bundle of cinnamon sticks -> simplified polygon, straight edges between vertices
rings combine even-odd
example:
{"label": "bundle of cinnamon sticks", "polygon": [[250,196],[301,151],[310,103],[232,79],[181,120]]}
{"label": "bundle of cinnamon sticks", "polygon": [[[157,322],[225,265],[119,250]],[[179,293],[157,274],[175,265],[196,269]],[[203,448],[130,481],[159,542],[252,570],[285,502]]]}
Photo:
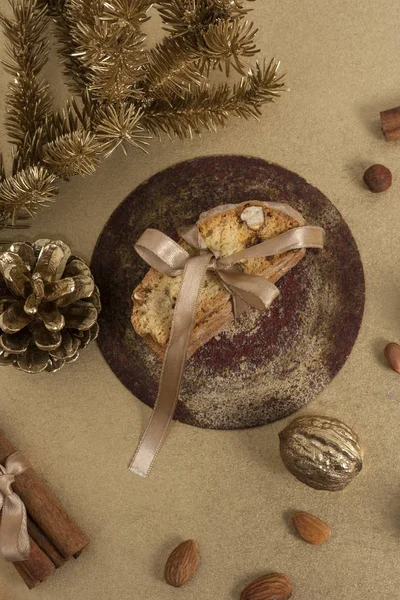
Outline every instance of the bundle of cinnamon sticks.
{"label": "bundle of cinnamon sticks", "polygon": [[[34,588],[46,579],[57,568],[61,566],[72,557],[77,558],[89,542],[87,537],[67,514],[60,504],[36,474],[32,467],[15,477],[13,489],[20,497],[25,505],[28,517],[28,528],[31,544],[30,556],[27,560],[13,563],[15,567],[29,588]],[[5,460],[16,451],[14,447],[0,431],[0,463],[4,464]]]}

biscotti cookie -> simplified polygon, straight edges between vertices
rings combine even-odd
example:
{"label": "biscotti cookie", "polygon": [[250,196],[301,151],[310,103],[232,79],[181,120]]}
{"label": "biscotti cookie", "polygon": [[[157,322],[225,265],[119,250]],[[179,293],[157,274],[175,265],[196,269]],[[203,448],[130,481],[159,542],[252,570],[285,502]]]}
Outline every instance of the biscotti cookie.
{"label": "biscotti cookie", "polygon": [[[201,214],[197,226],[208,248],[218,256],[227,256],[280,234],[288,230],[305,224],[303,217],[296,211],[282,204],[257,201],[250,201],[237,204],[224,205]],[[133,304],[132,324],[135,330],[146,342],[159,357],[163,357],[168,342],[175,304],[181,281],[181,276],[169,277],[151,268],[132,294]],[[207,272],[199,296],[195,323],[188,351],[188,358],[200,347],[222,330],[233,318],[231,295],[214,272]],[[242,260],[235,266],[247,274],[258,275],[275,282],[297,264],[304,256],[305,248],[269,257]],[[184,240],[178,240],[179,244],[192,254],[193,250]]]}

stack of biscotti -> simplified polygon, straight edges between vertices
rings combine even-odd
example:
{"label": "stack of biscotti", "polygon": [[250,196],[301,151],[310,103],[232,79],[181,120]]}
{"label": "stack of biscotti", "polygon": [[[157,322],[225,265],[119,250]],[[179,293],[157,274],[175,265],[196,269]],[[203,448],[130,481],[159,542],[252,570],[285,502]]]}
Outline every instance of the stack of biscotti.
{"label": "stack of biscotti", "polygon": [[[305,220],[297,211],[279,203],[255,201],[242,202],[244,203],[223,205],[201,214],[197,226],[208,248],[223,258],[294,228],[305,224]],[[132,294],[133,304],[132,325],[158,357],[162,358],[165,352],[169,337],[174,309],[181,281],[181,276],[168,277],[151,268]],[[207,342],[226,326],[234,318],[231,295],[214,272],[207,272],[200,292],[195,324],[188,350],[188,358],[201,346]],[[301,249],[283,253],[272,257],[243,260],[235,266],[247,274],[258,275],[275,282],[297,264],[304,256],[306,250]],[[179,244],[193,255],[193,249],[183,240],[179,240]]]}

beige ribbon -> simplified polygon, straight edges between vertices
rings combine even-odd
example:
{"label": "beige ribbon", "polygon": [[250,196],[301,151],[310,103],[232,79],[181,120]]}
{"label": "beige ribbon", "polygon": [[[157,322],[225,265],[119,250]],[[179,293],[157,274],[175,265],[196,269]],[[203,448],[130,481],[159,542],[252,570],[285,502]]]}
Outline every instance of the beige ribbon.
{"label": "beige ribbon", "polygon": [[8,457],[5,462],[5,466],[0,464],[0,511],[1,515],[0,534],[0,552],[5,560],[12,562],[27,560],[30,553],[30,541],[27,528],[27,517],[25,505],[21,499],[12,489],[12,485],[15,480],[15,477],[22,473],[30,466],[23,454],[19,452],[15,452]]}
{"label": "beige ribbon", "polygon": [[163,274],[173,277],[182,274],[182,280],[174,311],[169,341],[165,353],[158,394],[151,418],[129,466],[130,470],[144,477],[148,475],[155,459],[160,450],[176,407],[189,343],[195,322],[199,292],[207,269],[214,271],[232,295],[235,318],[249,305],[260,310],[267,309],[279,293],[278,288],[271,282],[260,276],[249,275],[235,270],[235,264],[242,260],[270,256],[301,248],[324,248],[324,229],[312,226],[298,227],[227,257],[221,258],[210,252],[195,225],[178,231],[179,235],[200,253],[193,256],[166,235],[156,229],[146,229],[135,245],[135,250],[148,264]]}

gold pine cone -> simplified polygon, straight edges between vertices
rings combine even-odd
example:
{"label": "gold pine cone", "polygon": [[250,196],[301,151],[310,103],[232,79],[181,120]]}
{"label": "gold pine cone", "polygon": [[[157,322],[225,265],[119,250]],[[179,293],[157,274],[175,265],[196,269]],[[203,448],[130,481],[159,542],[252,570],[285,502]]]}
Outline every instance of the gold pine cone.
{"label": "gold pine cone", "polygon": [[45,370],[52,372],[57,371],[67,363],[75,361],[79,356],[79,352],[98,336],[97,318],[101,308],[99,293],[89,268],[83,260],[72,255],[70,248],[62,241],[53,241],[45,239],[34,243],[20,242],[12,244],[7,251],[0,253],[0,365],[12,365],[21,370],[30,373],[38,373]]}

